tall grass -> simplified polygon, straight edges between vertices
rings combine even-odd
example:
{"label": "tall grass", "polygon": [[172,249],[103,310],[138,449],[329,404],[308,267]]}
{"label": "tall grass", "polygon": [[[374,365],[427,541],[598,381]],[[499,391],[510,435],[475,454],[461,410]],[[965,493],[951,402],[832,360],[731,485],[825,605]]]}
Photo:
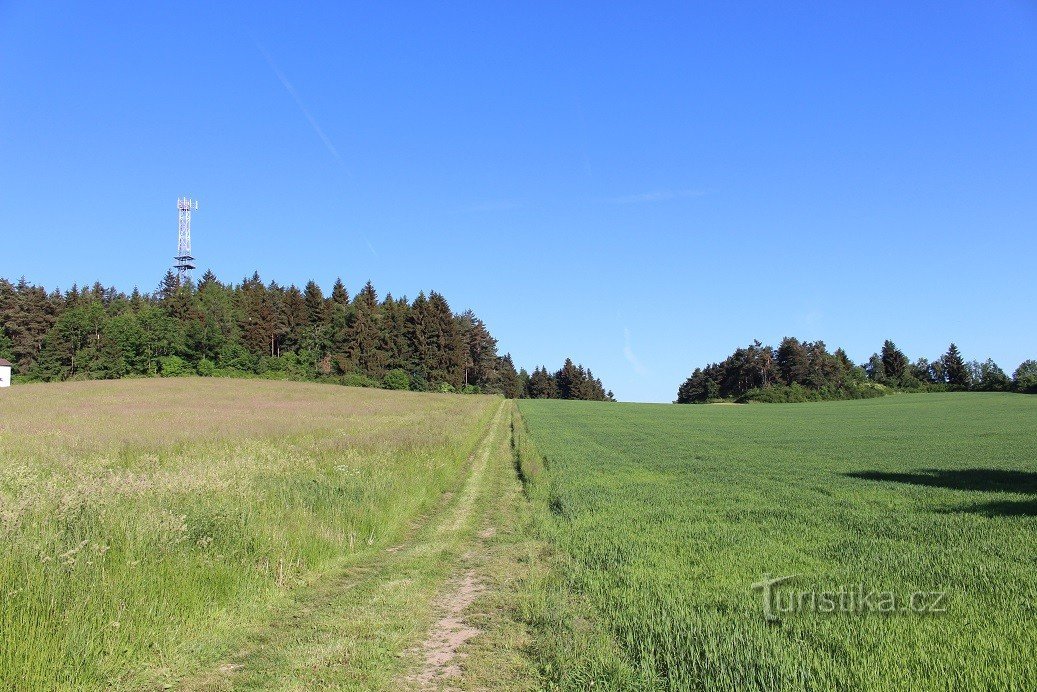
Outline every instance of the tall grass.
{"label": "tall grass", "polygon": [[[995,394],[950,394],[817,404],[729,407],[686,407],[521,401],[531,438],[516,445],[520,454],[540,454],[540,459],[521,460],[532,500],[542,508],[539,530],[558,553],[551,577],[535,588],[548,600],[591,604],[581,639],[561,637],[539,607],[528,614],[542,645],[532,648],[553,685],[621,689],[1032,689],[1037,686],[1037,664],[1031,654],[1036,644],[1037,580],[1033,559],[1037,548],[1037,398]],[[765,575],[798,575],[788,588],[821,591],[856,585],[907,595],[916,591],[946,591],[946,613],[798,612],[768,622],[763,616],[761,595],[750,588]]]}
{"label": "tall grass", "polygon": [[139,688],[226,654],[240,625],[265,616],[290,589],[332,567],[359,561],[399,539],[410,522],[458,485],[466,459],[489,420],[493,399],[359,390],[307,384],[195,379],[75,383],[11,388],[0,401],[0,689]]}

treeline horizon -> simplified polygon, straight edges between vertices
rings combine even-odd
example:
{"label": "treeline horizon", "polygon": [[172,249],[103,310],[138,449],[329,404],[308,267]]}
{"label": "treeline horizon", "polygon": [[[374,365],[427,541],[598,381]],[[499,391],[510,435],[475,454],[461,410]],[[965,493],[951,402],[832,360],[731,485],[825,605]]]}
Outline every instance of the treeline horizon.
{"label": "treeline horizon", "polygon": [[931,361],[922,356],[913,362],[890,340],[885,341],[880,351],[872,355],[866,363],[854,364],[841,347],[830,353],[823,341],[802,341],[793,337],[785,337],[776,348],[764,345],[758,340],[749,346],[737,349],[723,361],[698,368],[678,388],[676,403],[704,403],[716,400],[754,401],[772,403],[791,403],[811,401],[878,397],[892,391],[914,392],[935,391],[992,391],[1037,393],[1037,360],[1025,360],[1014,372],[1011,378],[992,359],[965,361],[957,346],[953,342],[944,354]]}
{"label": "treeline horizon", "polygon": [[13,362],[19,382],[190,375],[324,381],[348,385],[420,391],[500,394],[508,398],[557,398],[615,400],[591,371],[567,358],[558,371],[516,369],[510,353],[501,354],[485,323],[470,310],[455,314],[442,293],[421,291],[416,299],[395,298],[389,292],[381,300],[370,281],[353,297],[337,278],[328,297],[314,280],[302,288],[262,282],[257,272],[235,284],[220,282],[210,269],[195,283],[168,271],[153,293],[142,293],[136,288],[129,294],[96,283],[90,288],[48,291],[21,278],[16,284],[0,277],[0,357]]}

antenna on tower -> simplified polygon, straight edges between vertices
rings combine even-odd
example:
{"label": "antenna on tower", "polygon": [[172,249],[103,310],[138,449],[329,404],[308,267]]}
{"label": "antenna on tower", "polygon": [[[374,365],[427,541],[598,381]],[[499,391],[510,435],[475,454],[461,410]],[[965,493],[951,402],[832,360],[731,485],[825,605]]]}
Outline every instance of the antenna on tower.
{"label": "antenna on tower", "polygon": [[191,217],[192,205],[196,211],[199,203],[188,198],[178,198],[179,229],[178,234],[178,249],[174,269],[176,269],[179,281],[182,285],[189,275],[189,271],[195,269],[194,260],[191,249]]}

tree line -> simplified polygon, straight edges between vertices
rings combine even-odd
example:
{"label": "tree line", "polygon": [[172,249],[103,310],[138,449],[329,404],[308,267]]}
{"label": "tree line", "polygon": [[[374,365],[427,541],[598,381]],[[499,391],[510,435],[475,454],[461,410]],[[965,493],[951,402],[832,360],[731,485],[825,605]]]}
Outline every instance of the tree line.
{"label": "tree line", "polygon": [[221,283],[210,270],[196,283],[168,272],[152,295],[135,289],[128,295],[95,282],[91,288],[48,291],[23,279],[14,284],[0,277],[0,356],[14,363],[19,382],[191,375],[327,381],[349,385],[428,391],[500,394],[509,398],[538,397],[604,399],[611,397],[590,371],[567,360],[561,369],[547,376],[553,386],[544,385],[545,368],[517,370],[510,354],[499,355],[496,338],[471,310],[455,314],[439,292],[421,293],[413,300],[378,295],[370,281],[352,298],[340,279],[327,296],[313,280],[301,288],[263,282],[257,273],[236,284]]}
{"label": "tree line", "polygon": [[920,358],[913,362],[889,339],[865,364],[855,365],[841,347],[830,353],[823,341],[801,341],[793,337],[785,337],[776,349],[756,341],[752,345],[738,349],[724,361],[697,368],[678,388],[677,403],[703,403],[713,400],[780,402],[796,402],[881,396],[890,391],[1009,391],[1037,393],[1037,360],[1027,360],[1018,367],[1011,378],[992,360],[966,362],[955,344],[951,343],[946,353],[933,360]]}

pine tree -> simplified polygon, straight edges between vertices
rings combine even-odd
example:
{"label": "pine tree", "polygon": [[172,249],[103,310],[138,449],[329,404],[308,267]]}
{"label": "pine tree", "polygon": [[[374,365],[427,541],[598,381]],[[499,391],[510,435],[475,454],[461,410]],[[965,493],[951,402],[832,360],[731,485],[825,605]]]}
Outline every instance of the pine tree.
{"label": "pine tree", "polygon": [[255,356],[268,356],[272,354],[274,314],[267,295],[267,291],[257,272],[243,281],[237,293],[237,310],[241,335],[241,344],[247,351]]}
{"label": "pine tree", "polygon": [[899,384],[907,371],[909,361],[905,354],[897,348],[893,341],[887,339],[884,343],[881,350],[881,360],[886,378],[895,384]]}
{"label": "pine tree", "polygon": [[452,312],[445,298],[433,290],[427,298],[427,308],[422,318],[428,346],[429,380],[432,385],[445,384],[459,390],[463,385],[465,356],[459,328]]}
{"label": "pine tree", "polygon": [[23,276],[15,287],[15,301],[10,314],[5,316],[4,325],[12,344],[11,349],[14,356],[14,361],[22,374],[28,373],[39,356],[46,336],[55,322],[57,310],[44,289],[29,285]]}
{"label": "pine tree", "polygon": [[380,317],[378,309],[377,293],[369,280],[363,290],[354,297],[350,318],[348,322],[347,333],[346,355],[360,373],[377,380],[381,379],[385,373],[385,355],[380,349]]}
{"label": "pine tree", "polygon": [[178,276],[172,269],[168,269],[162,280],[156,290],[156,296],[161,300],[165,300],[172,296],[182,286]]}
{"label": "pine tree", "polygon": [[350,301],[349,295],[341,279],[337,278],[334,284],[330,298],[332,303],[345,307],[349,305]]}
{"label": "pine tree", "polygon": [[13,362],[14,358],[12,347],[12,342],[3,329],[0,329],[0,359],[4,359]]}
{"label": "pine tree", "polygon": [[475,316],[473,311],[469,310],[459,316],[457,321],[464,347],[463,353],[465,374],[464,383],[478,387],[485,393],[501,393],[501,375],[498,369],[497,341],[489,332],[482,320]]}
{"label": "pine tree", "polygon": [[520,368],[518,375],[519,381],[521,388],[521,393],[519,394],[519,398],[528,398],[529,394],[530,380],[530,373],[524,368]]}
{"label": "pine tree", "polygon": [[130,309],[138,313],[145,302],[144,296],[140,293],[139,289],[135,286],[129,299]]}
{"label": "pine tree", "polygon": [[948,383],[953,387],[960,388],[968,388],[971,383],[971,379],[970,374],[960,353],[956,345],[952,342],[942,360],[943,366]]}
{"label": "pine tree", "polygon": [[528,398],[535,399],[546,399],[559,398],[558,388],[554,379],[543,365],[534,370],[529,380],[528,394]]}
{"label": "pine tree", "polygon": [[524,392],[524,383],[520,375],[515,369],[514,363],[509,353],[499,358],[497,369],[500,374],[500,393],[507,398],[512,399],[517,399],[522,397]]}
{"label": "pine tree", "polygon": [[219,286],[219,282],[214,272],[209,268],[204,274],[197,287],[199,292],[211,288],[215,286]]}
{"label": "pine tree", "polygon": [[[310,298],[305,295],[293,284],[284,293],[280,308],[283,310],[284,333],[281,339],[281,349],[294,353],[306,348],[313,348],[317,336],[321,332],[323,323],[319,321],[315,328],[311,321]],[[319,320],[323,316],[324,300],[320,295],[317,316]],[[309,292],[311,281],[307,285],[307,293]],[[320,289],[316,287],[318,294]]]}
{"label": "pine tree", "polygon": [[570,358],[566,358],[562,368],[555,373],[554,378],[557,388],[558,398],[565,399],[573,399],[578,398],[579,388],[585,376],[575,365]]}
{"label": "pine tree", "polygon": [[798,339],[791,337],[785,337],[781,342],[777,350],[775,357],[778,370],[783,381],[787,384],[797,383],[802,384],[806,382],[810,365],[810,359],[807,349]]}

